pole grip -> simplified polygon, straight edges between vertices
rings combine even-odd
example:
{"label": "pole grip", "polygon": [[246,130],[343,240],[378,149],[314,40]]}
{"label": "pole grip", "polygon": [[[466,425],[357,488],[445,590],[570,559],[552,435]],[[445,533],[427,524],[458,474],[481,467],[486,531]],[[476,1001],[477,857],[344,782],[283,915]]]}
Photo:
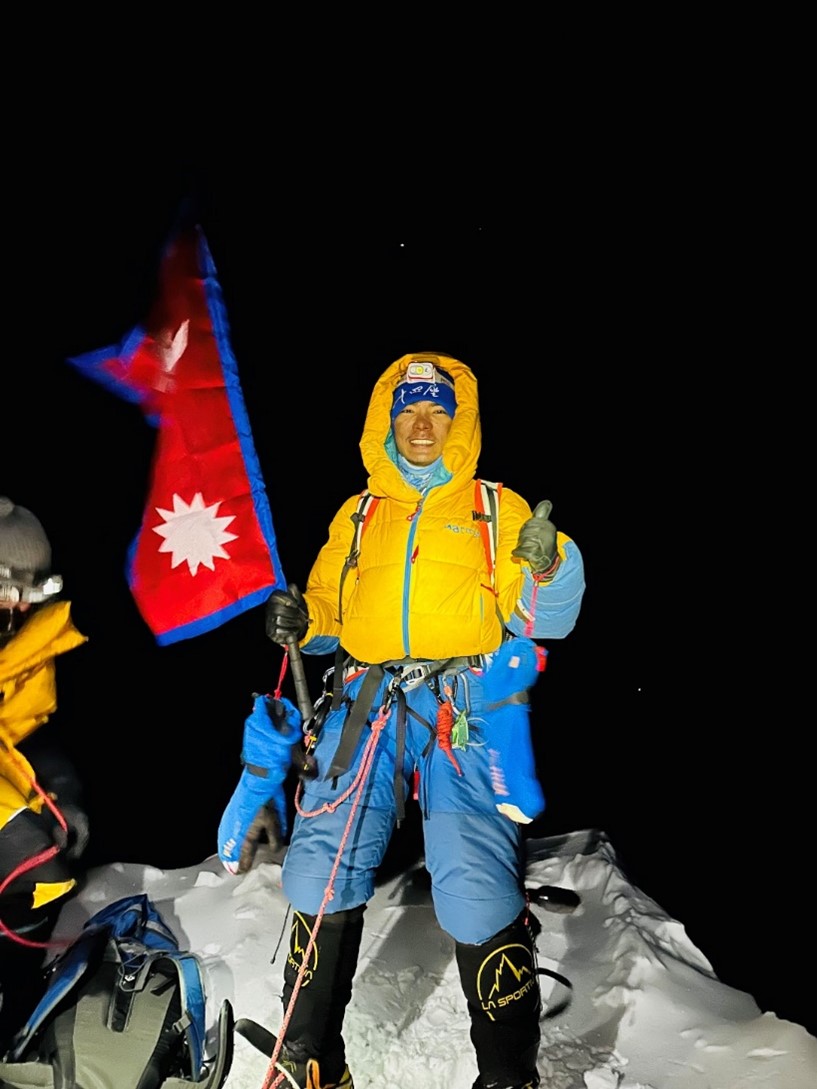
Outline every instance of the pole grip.
{"label": "pole grip", "polygon": [[287,642],[287,647],[297,699],[299,709],[303,718],[304,725],[311,720],[314,714],[314,709],[309,692],[306,676],[298,640],[294,638]]}

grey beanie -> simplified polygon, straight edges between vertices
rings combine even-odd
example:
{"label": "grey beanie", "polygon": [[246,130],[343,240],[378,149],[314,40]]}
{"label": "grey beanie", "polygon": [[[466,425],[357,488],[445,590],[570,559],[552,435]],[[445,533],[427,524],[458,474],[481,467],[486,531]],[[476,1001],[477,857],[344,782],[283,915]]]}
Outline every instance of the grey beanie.
{"label": "grey beanie", "polygon": [[0,496],[0,576],[4,573],[2,568],[9,568],[8,574],[14,573],[18,578],[22,575],[30,575],[30,580],[33,585],[36,576],[50,573],[52,556],[50,544],[42,525],[30,510],[15,504],[8,497]]}

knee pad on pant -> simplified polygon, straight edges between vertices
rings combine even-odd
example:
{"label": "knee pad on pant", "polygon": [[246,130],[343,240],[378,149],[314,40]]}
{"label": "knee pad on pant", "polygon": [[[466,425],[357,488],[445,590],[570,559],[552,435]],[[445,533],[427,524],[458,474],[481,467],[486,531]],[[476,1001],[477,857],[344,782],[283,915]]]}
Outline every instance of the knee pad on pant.
{"label": "knee pad on pant", "polygon": [[290,1053],[301,1059],[316,1058],[321,1061],[321,1071],[330,1081],[341,1076],[345,1063],[345,1048],[341,1033],[346,1008],[351,998],[353,978],[356,970],[362,934],[365,904],[355,908],[323,916],[315,940],[310,950],[310,940],[315,932],[316,916],[293,911],[289,947],[284,973],[283,1004],[286,1012],[309,949],[301,983],[288,1025],[285,1044]]}
{"label": "knee pad on pant", "polygon": [[527,1081],[535,1072],[540,1036],[539,1022],[541,1002],[532,933],[523,913],[514,923],[480,945],[456,944],[456,955],[462,988],[468,1004],[471,1021],[471,1039],[476,1051],[478,1067],[484,1083],[506,1084]]}

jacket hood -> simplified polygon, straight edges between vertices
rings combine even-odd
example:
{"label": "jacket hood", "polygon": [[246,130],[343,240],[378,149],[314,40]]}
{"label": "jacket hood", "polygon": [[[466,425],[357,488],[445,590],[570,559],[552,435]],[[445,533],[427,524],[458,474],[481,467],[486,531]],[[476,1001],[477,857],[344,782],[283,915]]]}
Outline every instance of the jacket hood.
{"label": "jacket hood", "polygon": [[364,466],[368,474],[368,488],[373,494],[408,501],[415,500],[419,492],[405,480],[386,451],[386,440],[391,431],[391,408],[394,389],[402,381],[408,364],[414,361],[428,361],[448,372],[454,380],[457,406],[442,454],[443,465],[452,475],[452,481],[443,487],[459,486],[475,477],[481,446],[481,431],[476,377],[467,365],[443,352],[409,353],[394,361],[383,373],[374,387],[365,419],[360,446]]}

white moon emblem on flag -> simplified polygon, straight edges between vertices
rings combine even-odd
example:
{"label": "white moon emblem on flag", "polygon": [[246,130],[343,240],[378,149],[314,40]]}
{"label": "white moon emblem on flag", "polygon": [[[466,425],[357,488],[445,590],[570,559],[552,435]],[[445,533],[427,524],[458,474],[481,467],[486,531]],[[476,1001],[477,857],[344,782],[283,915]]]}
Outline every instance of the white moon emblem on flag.
{"label": "white moon emblem on flag", "polygon": [[164,370],[168,373],[172,373],[188,345],[190,320],[186,319],[179,326],[175,333],[171,333],[168,329],[161,330],[156,339],[156,351],[162,363]]}

